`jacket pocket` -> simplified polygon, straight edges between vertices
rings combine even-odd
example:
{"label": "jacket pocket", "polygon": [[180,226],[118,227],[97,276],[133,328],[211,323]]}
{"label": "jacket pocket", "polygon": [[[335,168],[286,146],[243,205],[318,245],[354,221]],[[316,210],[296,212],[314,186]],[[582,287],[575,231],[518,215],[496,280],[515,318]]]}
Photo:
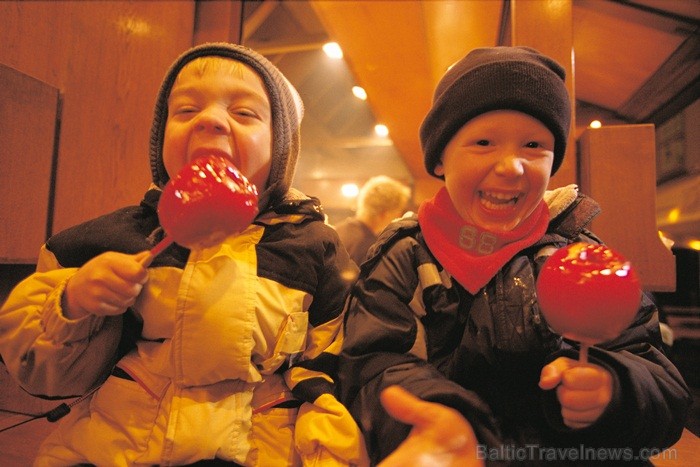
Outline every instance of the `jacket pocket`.
{"label": "jacket pocket", "polygon": [[93,397],[90,404],[92,431],[111,437],[116,443],[120,451],[124,453],[131,451],[138,453],[146,450],[155,425],[162,399],[169,382],[164,380],[157,385],[151,384],[147,385],[142,378],[130,371],[117,367]]}
{"label": "jacket pocket", "polygon": [[292,312],[281,324],[277,334],[274,349],[268,358],[260,363],[259,367],[263,369],[260,373],[267,374],[272,373],[290,357],[305,350],[308,324],[308,314],[305,312]]}
{"label": "jacket pocket", "polygon": [[276,354],[292,355],[304,350],[306,341],[306,337],[308,326],[308,313],[304,312],[294,312],[289,315],[284,325],[279,339],[275,349]]}
{"label": "jacket pocket", "polygon": [[245,465],[261,466],[282,465],[292,467],[302,466],[301,461],[294,447],[294,426],[298,408],[273,408],[253,414],[250,441],[251,448]]}

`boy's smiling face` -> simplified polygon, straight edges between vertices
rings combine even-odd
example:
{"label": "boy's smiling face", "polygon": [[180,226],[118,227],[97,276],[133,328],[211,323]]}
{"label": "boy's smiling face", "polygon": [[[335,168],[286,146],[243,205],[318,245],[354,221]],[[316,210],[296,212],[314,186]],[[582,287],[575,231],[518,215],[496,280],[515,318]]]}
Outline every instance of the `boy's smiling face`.
{"label": "boy's smiling face", "polygon": [[184,165],[193,159],[204,154],[215,154],[225,156],[261,191],[265,189],[270,172],[272,148],[271,111],[269,99],[261,77],[245,64],[229,59],[217,57],[194,59],[181,70],[173,86],[168,99],[168,111],[163,144],[163,162],[170,177],[174,177]]}
{"label": "boy's smiling face", "polygon": [[482,114],[468,121],[453,137],[443,151],[442,159],[434,173],[444,175],[446,188],[456,210],[463,219],[482,229],[494,232],[506,232],[514,229],[533,212],[541,200],[549,182],[553,161],[554,137],[550,130],[540,121],[526,114],[510,110],[497,110]]}

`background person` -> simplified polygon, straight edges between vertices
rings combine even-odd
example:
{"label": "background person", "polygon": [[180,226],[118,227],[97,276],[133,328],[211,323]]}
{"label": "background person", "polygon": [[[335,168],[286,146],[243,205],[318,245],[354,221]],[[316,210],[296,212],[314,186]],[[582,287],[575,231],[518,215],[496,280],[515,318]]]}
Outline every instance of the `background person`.
{"label": "background person", "polygon": [[402,183],[388,176],[381,175],[370,178],[362,187],[357,198],[357,210],[355,216],[349,217],[335,225],[336,230],[351,258],[358,266],[362,263],[370,246],[375,242],[380,232],[393,220],[402,216],[407,208],[411,194],[410,188]]}

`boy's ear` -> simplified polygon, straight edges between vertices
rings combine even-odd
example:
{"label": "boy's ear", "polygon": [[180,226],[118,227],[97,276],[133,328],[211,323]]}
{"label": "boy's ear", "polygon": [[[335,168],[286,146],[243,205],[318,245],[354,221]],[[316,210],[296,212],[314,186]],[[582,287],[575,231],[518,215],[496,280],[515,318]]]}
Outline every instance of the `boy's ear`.
{"label": "boy's ear", "polygon": [[445,175],[444,168],[442,161],[439,161],[436,165],[433,171],[435,175],[439,176],[443,176]]}

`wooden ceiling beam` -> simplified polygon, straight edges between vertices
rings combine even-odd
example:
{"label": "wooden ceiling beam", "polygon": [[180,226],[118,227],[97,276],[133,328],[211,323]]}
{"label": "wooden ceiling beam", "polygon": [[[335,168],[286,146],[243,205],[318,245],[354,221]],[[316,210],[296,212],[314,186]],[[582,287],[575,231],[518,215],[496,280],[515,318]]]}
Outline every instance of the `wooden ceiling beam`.
{"label": "wooden ceiling beam", "polygon": [[[635,93],[628,101],[617,110],[619,114],[635,122],[653,122],[652,117],[656,115],[658,121],[663,116],[669,117],[694,101],[698,97],[697,83],[700,76],[700,37],[693,35],[685,40],[679,47]],[[690,90],[683,95],[687,95],[688,102],[678,101],[673,107],[681,107],[671,114],[663,109],[685,90]]]}
{"label": "wooden ceiling beam", "polygon": [[[247,42],[274,11],[280,2],[277,0],[265,0],[258,6],[252,14],[245,18],[242,35],[242,39],[241,43],[247,43]],[[245,1],[242,2],[245,8]]]}

